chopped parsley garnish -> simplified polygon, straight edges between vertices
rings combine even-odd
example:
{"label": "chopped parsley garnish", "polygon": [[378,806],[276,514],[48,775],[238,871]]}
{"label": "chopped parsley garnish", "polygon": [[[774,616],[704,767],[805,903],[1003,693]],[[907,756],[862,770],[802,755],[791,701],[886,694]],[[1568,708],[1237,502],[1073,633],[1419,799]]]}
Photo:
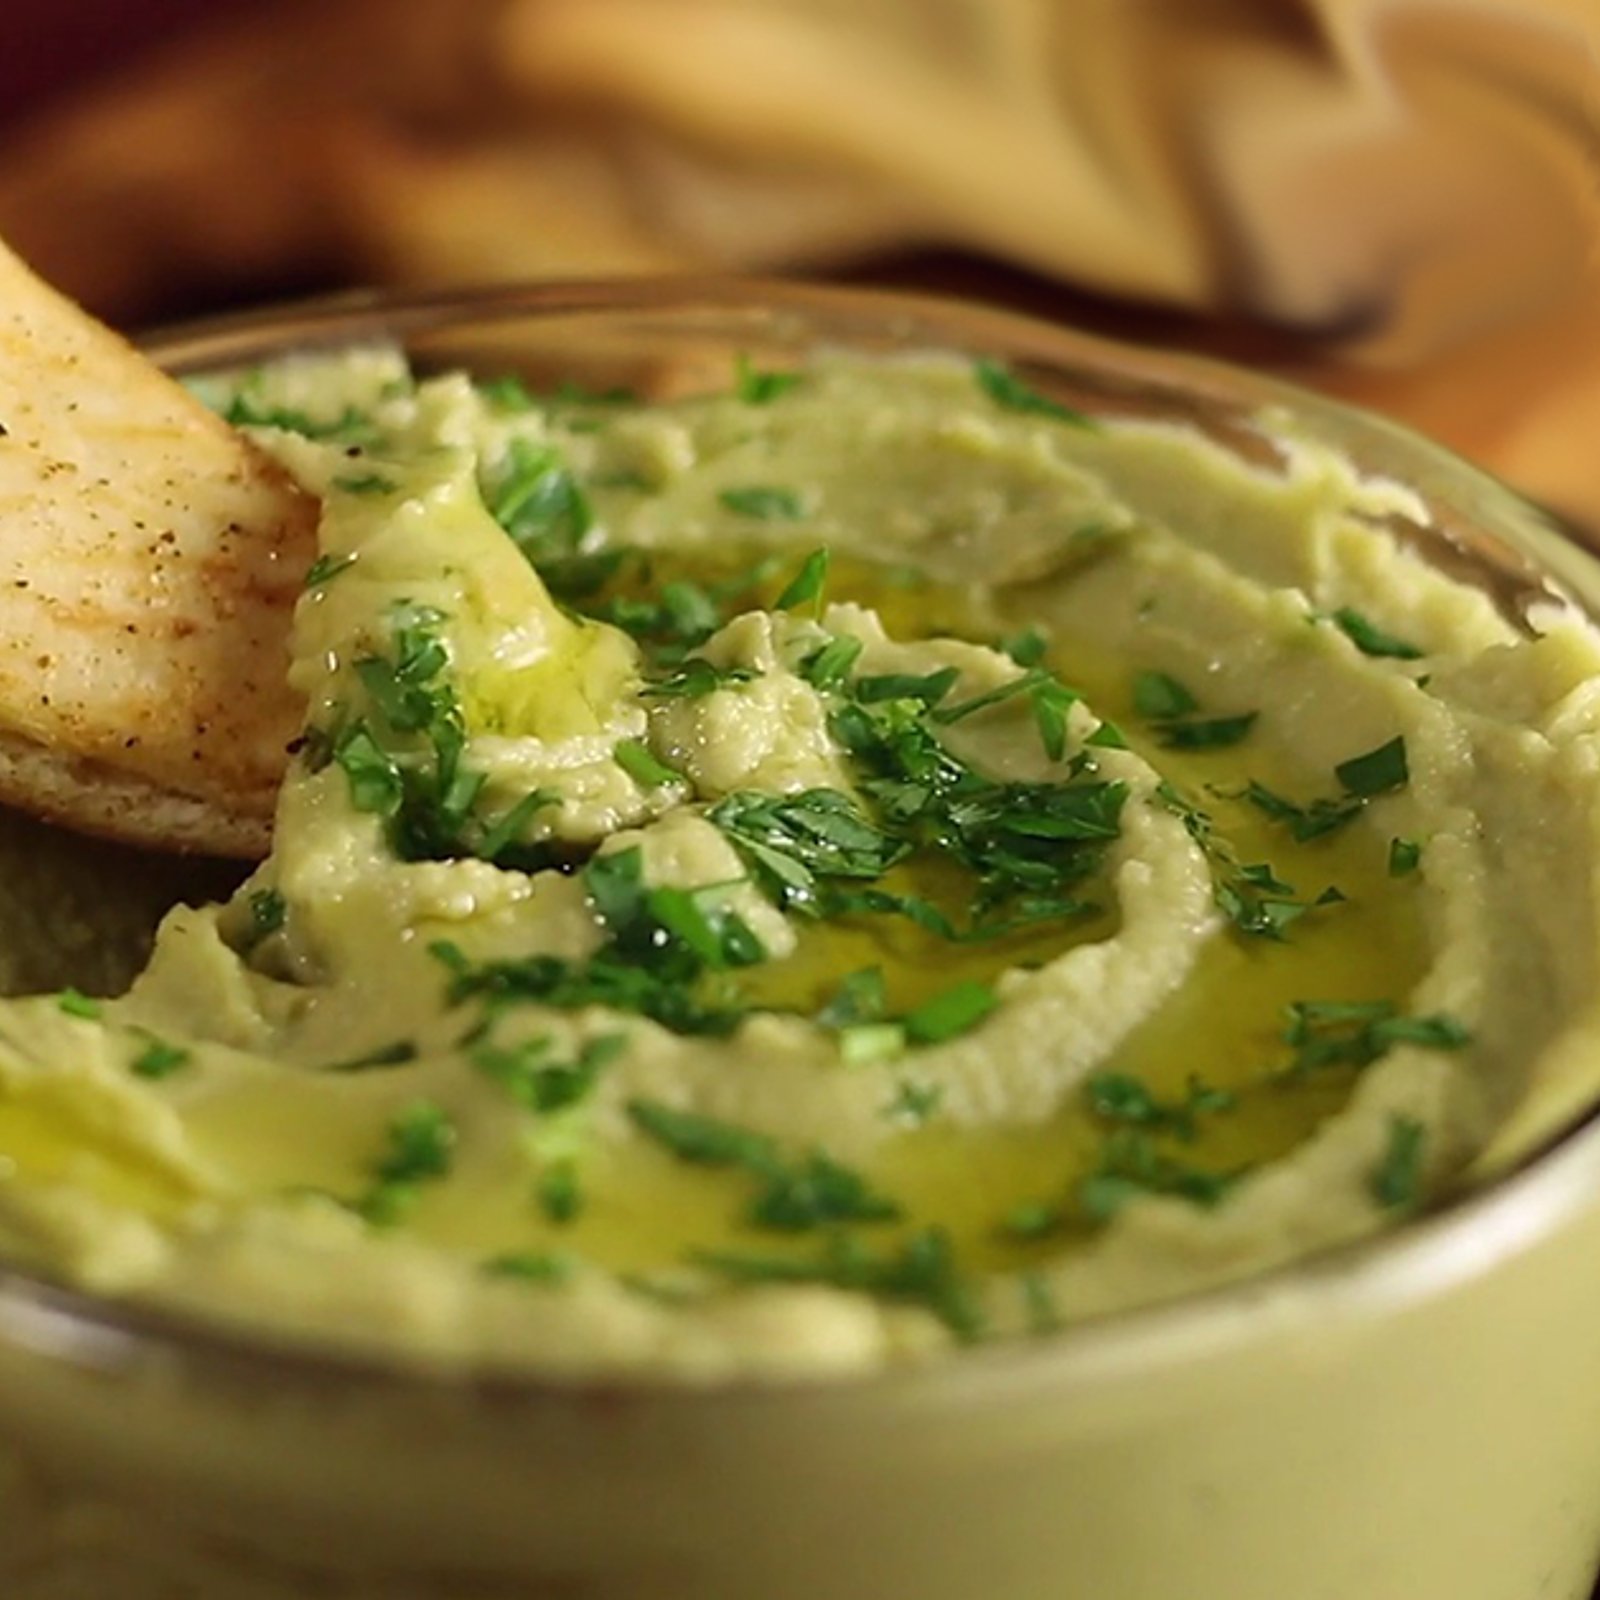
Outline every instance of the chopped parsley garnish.
{"label": "chopped parsley garnish", "polygon": [[876,879],[912,848],[870,822],[853,799],[840,790],[817,788],[779,798],[745,790],[728,795],[711,810],[709,818],[734,844],[766,893],[781,909],[817,910],[818,878]]}
{"label": "chopped parsley garnish", "polygon": [[327,421],[318,420],[299,409],[264,405],[248,395],[241,393],[231,399],[223,412],[224,421],[235,427],[271,427],[315,440],[371,438],[373,431],[369,420],[354,406],[347,407],[337,418]]}
{"label": "chopped parsley garnish", "polygon": [[1092,427],[1093,423],[1087,416],[1039,393],[1027,385],[1001,363],[991,360],[979,360],[974,367],[974,375],[981,389],[1001,408],[1021,413],[1041,415],[1081,427]]}
{"label": "chopped parsley garnish", "polygon": [[1258,716],[1254,711],[1230,715],[1198,717],[1199,702],[1185,686],[1170,675],[1155,671],[1139,672],[1134,681],[1134,705],[1139,715],[1154,726],[1161,743],[1168,748],[1190,750],[1223,748],[1239,743],[1249,734]]}
{"label": "chopped parsley garnish", "polygon": [[525,1251],[503,1253],[487,1259],[480,1266],[485,1275],[533,1284],[556,1284],[570,1279],[577,1265],[571,1255],[561,1252],[537,1252]]}
{"label": "chopped parsley garnish", "polygon": [[1305,806],[1287,799],[1251,779],[1243,796],[1268,816],[1285,824],[1298,842],[1306,842],[1339,829],[1359,815],[1369,800],[1403,787],[1410,778],[1404,736],[1399,736],[1371,750],[1340,763],[1333,769],[1345,792],[1334,798],[1318,797]]}
{"label": "chopped parsley garnish", "polygon": [[656,788],[683,781],[682,774],[659,760],[641,739],[629,738],[618,742],[613,748],[613,758],[618,766],[642,788]]}
{"label": "chopped parsley garnish", "polygon": [[247,897],[249,916],[249,943],[252,948],[266,938],[282,930],[287,921],[287,902],[280,891],[270,888],[252,890]]}
{"label": "chopped parsley garnish", "polygon": [[102,1013],[102,1004],[100,1000],[87,995],[76,988],[69,986],[60,991],[57,996],[57,1004],[60,1011],[69,1016],[84,1020],[98,1020]]}
{"label": "chopped parsley garnish", "polygon": [[799,493],[791,489],[774,486],[749,486],[725,489],[717,496],[722,505],[739,515],[759,520],[798,520],[805,512]]}
{"label": "chopped parsley garnish", "polygon": [[1390,842],[1388,858],[1388,874],[1392,879],[1410,875],[1419,869],[1423,845],[1418,841],[1395,836]]}
{"label": "chopped parsley garnish", "polygon": [[602,1070],[626,1048],[627,1035],[614,1032],[583,1043],[573,1061],[550,1060],[551,1041],[544,1035],[507,1048],[483,1043],[471,1051],[472,1066],[500,1085],[521,1107],[548,1116],[583,1102],[591,1094]]}
{"label": "chopped parsley garnish", "polygon": [[577,556],[582,539],[594,522],[586,497],[557,449],[519,437],[513,439],[485,500],[489,511],[535,567]]}
{"label": "chopped parsley garnish", "polygon": [[139,1054],[131,1061],[129,1069],[135,1076],[152,1081],[164,1079],[188,1064],[193,1056],[189,1049],[168,1042],[151,1035],[146,1035],[146,1044]]}
{"label": "chopped parsley garnish", "polygon": [[822,1026],[836,1030],[843,1030],[881,1021],[887,1008],[886,987],[881,967],[873,966],[854,971],[843,978],[831,997],[817,1013],[815,1020]]}
{"label": "chopped parsley garnish", "polygon": [[758,1175],[763,1182],[745,1217],[751,1225],[783,1231],[798,1231],[835,1223],[893,1221],[902,1214],[896,1202],[874,1191],[862,1176],[815,1149],[797,1161],[785,1160],[771,1138],[739,1126],[649,1100],[635,1098],[626,1107],[634,1125],[681,1160],[701,1166],[742,1168]]}
{"label": "chopped parsley garnish", "polygon": [[761,675],[753,669],[739,665],[720,667],[701,657],[686,658],[667,674],[650,682],[641,692],[646,698],[677,699],[698,699],[715,691],[755,681]]}
{"label": "chopped parsley garnish", "polygon": [[800,675],[818,689],[839,688],[850,676],[864,648],[863,641],[853,636],[843,635],[832,637],[800,663]]}
{"label": "chopped parsley garnish", "polygon": [[802,382],[802,375],[798,373],[757,369],[745,354],[741,353],[735,359],[735,391],[738,398],[747,404],[760,405],[769,403]]}
{"label": "chopped parsley garnish", "polygon": [[1365,654],[1374,657],[1408,660],[1419,659],[1424,655],[1424,651],[1412,643],[1381,630],[1361,613],[1349,607],[1340,607],[1330,614],[1332,622]]}
{"label": "chopped parsley garnish", "polygon": [[863,704],[873,704],[901,700],[913,700],[927,708],[935,707],[949,692],[960,676],[956,667],[947,667],[922,674],[893,673],[865,675],[856,678],[853,691],[856,699]]}
{"label": "chopped parsley garnish", "polygon": [[353,555],[335,555],[331,553],[325,553],[318,556],[312,563],[306,574],[305,586],[308,590],[323,586],[354,566],[357,558]]}
{"label": "chopped parsley garnish", "polygon": [[376,1164],[374,1184],[358,1202],[356,1208],[373,1226],[389,1226],[403,1219],[416,1201],[418,1185],[444,1178],[451,1170],[458,1131],[445,1112],[431,1100],[419,1099],[398,1110],[391,1118],[387,1128],[385,1152]]}
{"label": "chopped parsley garnish", "polygon": [[1085,1097],[1090,1110],[1101,1121],[1169,1133],[1187,1143],[1196,1137],[1198,1116],[1228,1111],[1238,1103],[1233,1092],[1206,1085],[1198,1076],[1190,1075],[1182,1100],[1162,1100],[1139,1078],[1124,1073],[1104,1071],[1092,1075],[1085,1084]]}
{"label": "chopped parsley garnish", "polygon": [[1387,1142],[1383,1155],[1370,1175],[1369,1186],[1373,1198],[1386,1209],[1405,1210],[1414,1208],[1421,1197],[1421,1181],[1426,1128],[1419,1120],[1394,1113],[1390,1118]]}
{"label": "chopped parsley garnish", "polygon": [[1040,664],[1043,660],[1048,648],[1047,638],[1039,628],[1031,626],[1018,633],[1000,641],[1000,649],[1020,667],[1030,668]]}
{"label": "chopped parsley garnish", "polygon": [[762,944],[739,916],[717,904],[720,889],[649,888],[643,883],[641,851],[636,847],[595,856],[584,868],[581,876],[607,937],[596,953],[584,960],[544,954],[474,965],[449,941],[436,941],[428,949],[450,972],[448,999],[452,1005],[480,997],[494,1007],[529,999],[564,1011],[598,1005],[643,1015],[680,1034],[731,1034],[749,1007],[715,984],[703,995],[700,980],[766,959]]}
{"label": "chopped parsley garnish", "polygon": [[822,1284],[928,1309],[962,1341],[975,1339],[982,1330],[982,1319],[972,1291],[960,1273],[947,1234],[931,1226],[913,1233],[900,1247],[880,1254],[849,1233],[827,1234],[820,1255],[812,1259],[727,1252],[696,1252],[696,1261],[736,1282]]}
{"label": "chopped parsley garnish", "polygon": [[355,1057],[331,1064],[324,1071],[349,1073],[380,1069],[408,1064],[418,1059],[420,1053],[415,1042],[410,1040],[397,1040]]}
{"label": "chopped parsley garnish", "polygon": [[1363,798],[1373,797],[1401,788],[1408,782],[1409,774],[1405,742],[1403,736],[1397,736],[1375,749],[1340,763],[1335,768],[1335,775],[1349,794]]}
{"label": "chopped parsley garnish", "polygon": [[810,603],[820,612],[830,561],[829,547],[822,546],[808,554],[796,574],[780,593],[774,603],[774,610],[787,610]]}
{"label": "chopped parsley garnish", "polygon": [[342,492],[358,495],[385,494],[394,492],[396,485],[392,480],[375,473],[335,477],[332,485]]}
{"label": "chopped parsley garnish", "polygon": [[474,387],[479,395],[493,408],[508,413],[524,413],[533,409],[536,399],[519,376],[509,374],[475,381]]}
{"label": "chopped parsley garnish", "polygon": [[907,1036],[914,1042],[925,1045],[945,1042],[970,1031],[986,1018],[999,1002],[992,985],[971,980],[965,980],[934,996],[906,1014],[901,1021]]}
{"label": "chopped parsley garnish", "polygon": [[916,1125],[923,1123],[936,1113],[943,1099],[943,1086],[902,1079],[897,1086],[895,1096],[886,1109],[886,1114]]}
{"label": "chopped parsley garnish", "polygon": [[774,1168],[778,1159],[775,1143],[767,1136],[724,1121],[672,1107],[658,1101],[637,1098],[628,1102],[627,1113],[636,1126],[682,1161],[711,1167],[742,1166],[765,1172]]}
{"label": "chopped parsley garnish", "polygon": [[569,1158],[550,1163],[539,1175],[535,1187],[536,1202],[548,1220],[559,1225],[574,1221],[583,1208],[583,1197],[574,1163]]}
{"label": "chopped parsley garnish", "polygon": [[1078,1202],[1092,1222],[1107,1223],[1135,1198],[1149,1195],[1179,1198],[1206,1209],[1218,1205],[1244,1174],[1243,1168],[1219,1171],[1197,1166],[1160,1149],[1145,1130],[1133,1127],[1113,1128],[1103,1144],[1099,1169],[1082,1180],[1078,1187]]}
{"label": "chopped parsley garnish", "polygon": [[1295,1051],[1285,1075],[1296,1076],[1336,1066],[1364,1068],[1401,1043],[1439,1050],[1460,1050],[1471,1043],[1471,1031],[1457,1020],[1441,1013],[1419,1016],[1405,1016],[1392,1000],[1369,1001],[1300,1001],[1289,1004],[1282,1038]]}
{"label": "chopped parsley garnish", "polygon": [[443,1177],[450,1171],[456,1139],[455,1128],[443,1110],[431,1101],[417,1100],[396,1113],[388,1127],[388,1150],[377,1167],[377,1177],[384,1182],[406,1183]]}
{"label": "chopped parsley garnish", "polygon": [[1140,717],[1150,721],[1162,721],[1186,716],[1198,710],[1199,704],[1195,697],[1175,678],[1157,671],[1142,671],[1135,677],[1133,689],[1134,707]]}

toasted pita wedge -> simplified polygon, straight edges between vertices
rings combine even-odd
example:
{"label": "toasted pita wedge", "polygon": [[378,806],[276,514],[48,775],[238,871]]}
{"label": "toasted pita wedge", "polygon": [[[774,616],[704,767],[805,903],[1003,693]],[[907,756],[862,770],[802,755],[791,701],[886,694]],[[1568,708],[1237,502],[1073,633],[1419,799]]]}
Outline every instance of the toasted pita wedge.
{"label": "toasted pita wedge", "polygon": [[251,856],[266,849],[276,789],[301,712],[285,681],[291,611],[314,553],[317,506],[277,465],[114,334],[45,285],[0,243],[0,800],[88,831],[171,849]]}

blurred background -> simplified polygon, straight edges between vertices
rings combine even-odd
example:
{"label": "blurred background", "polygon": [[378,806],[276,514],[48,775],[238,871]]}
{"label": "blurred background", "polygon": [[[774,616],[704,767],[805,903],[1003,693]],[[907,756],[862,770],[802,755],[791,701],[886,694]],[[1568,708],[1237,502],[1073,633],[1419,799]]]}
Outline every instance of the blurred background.
{"label": "blurred background", "polygon": [[48,0],[8,0],[0,74],[0,233],[60,286],[124,328],[332,287],[715,268],[789,272],[975,294],[1124,337],[1189,347],[1258,365],[1389,412],[1450,443],[1600,535],[1600,0]]}

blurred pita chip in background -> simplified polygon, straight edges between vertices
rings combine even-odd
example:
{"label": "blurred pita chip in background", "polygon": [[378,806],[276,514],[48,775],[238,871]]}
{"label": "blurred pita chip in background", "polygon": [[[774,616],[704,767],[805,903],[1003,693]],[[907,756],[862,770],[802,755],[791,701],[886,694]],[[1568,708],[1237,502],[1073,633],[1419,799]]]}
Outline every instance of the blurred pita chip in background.
{"label": "blurred pita chip in background", "polygon": [[1600,530],[1600,479],[1590,460],[1600,429],[1600,309],[1597,9],[1589,0],[964,0],[281,0],[229,7],[168,2],[160,39],[83,87],[43,103],[0,133],[0,228],[45,276],[124,325],[306,288],[705,269],[821,272],[974,291],[1105,330],[1244,358],[1395,414],[1467,452],[1542,499]]}

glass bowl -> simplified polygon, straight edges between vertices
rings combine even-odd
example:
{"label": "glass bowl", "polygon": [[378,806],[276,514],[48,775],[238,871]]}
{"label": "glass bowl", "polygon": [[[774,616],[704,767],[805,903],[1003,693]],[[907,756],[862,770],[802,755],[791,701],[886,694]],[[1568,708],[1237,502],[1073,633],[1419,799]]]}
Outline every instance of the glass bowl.
{"label": "glass bowl", "polygon": [[[0,1271],[0,1591],[10,1600],[578,1600],[883,1600],[1171,1600],[1575,1600],[1589,1592],[1600,1529],[1600,1131],[1578,1108],[1540,1133],[1540,1152],[1478,1191],[1394,1233],[1217,1292],[916,1368],[823,1384],[572,1384],[287,1346]],[[235,367],[298,349],[394,339],[425,369],[457,365],[607,386],[646,374],[658,386],[726,370],[736,353],[779,364],[819,345],[880,353],[929,347],[1005,360],[1034,388],[1093,415],[1165,418],[1194,427],[1253,460],[1274,453],[1262,413],[1419,492],[1426,514],[1393,529],[1520,622],[1549,604],[1600,608],[1600,564],[1554,521],[1448,453],[1388,423],[1235,369],[1111,343],[998,311],[933,299],[762,282],[699,280],[568,284],[416,296],[360,295],[183,329],[151,340],[150,354],[184,376]]]}

